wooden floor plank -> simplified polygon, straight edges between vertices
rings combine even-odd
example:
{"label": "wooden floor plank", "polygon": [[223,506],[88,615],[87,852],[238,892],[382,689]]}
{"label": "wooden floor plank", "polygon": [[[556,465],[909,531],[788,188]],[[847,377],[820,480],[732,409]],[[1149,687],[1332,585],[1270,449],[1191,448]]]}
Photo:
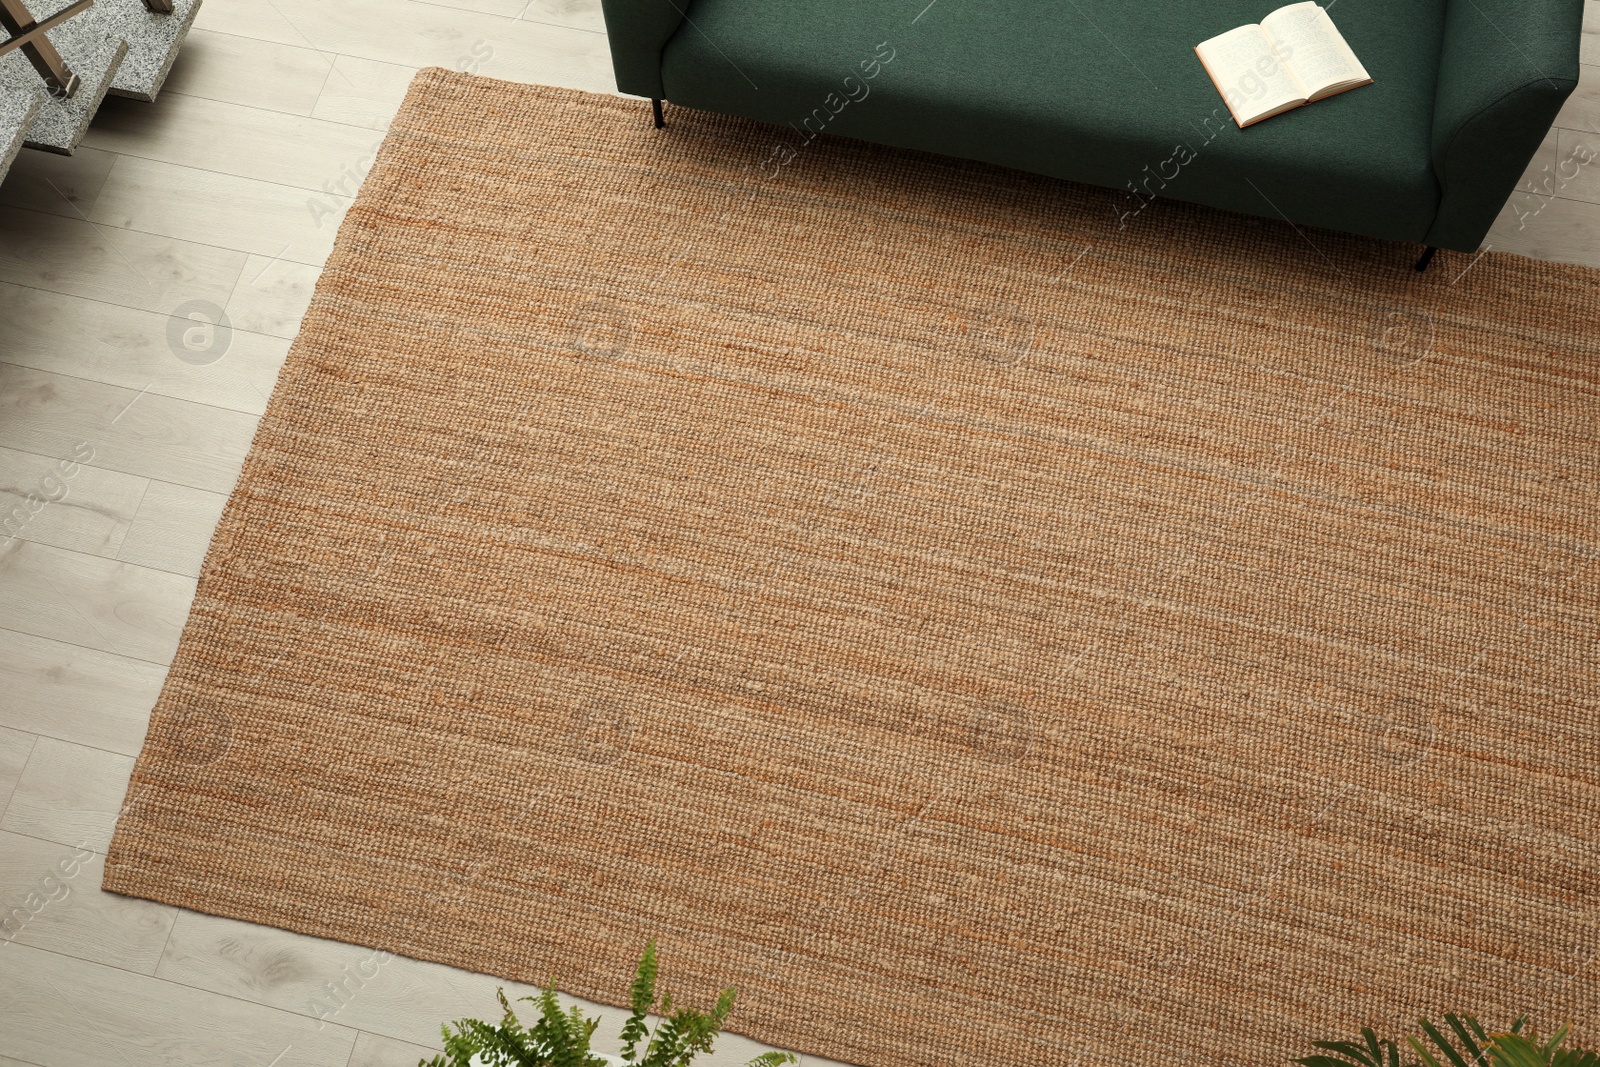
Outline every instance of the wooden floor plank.
{"label": "wooden floor plank", "polygon": [[197,584],[192,578],[17,539],[0,550],[0,627],[160,665],[170,663]]}
{"label": "wooden floor plank", "polygon": [[[494,993],[503,986],[512,1000],[537,993],[534,987],[406,958],[375,954],[368,949],[193,912],[179,913],[157,972],[160,977],[196,987],[210,989],[356,1029],[388,1040],[363,1044],[373,1062],[388,1065],[419,1047],[436,1047],[441,1023],[463,1017],[491,1018],[499,1014]],[[595,1039],[597,1049],[614,1053],[619,1049],[623,1010],[563,996],[562,1001],[602,1020]],[[766,1047],[734,1035],[723,1035],[714,1054],[695,1061],[705,1067],[733,1067],[747,1062]],[[830,1062],[808,1057],[806,1062],[817,1067],[831,1067]]]}
{"label": "wooden floor plank", "polygon": [[304,47],[280,44],[196,28],[188,34],[162,91],[164,96],[172,94],[200,97],[309,117],[335,60],[331,54]]}
{"label": "wooden floor plank", "polygon": [[420,1061],[430,1059],[441,1051],[442,1045],[428,1047],[379,1036],[360,1031],[357,1037],[349,1067],[417,1067]]}
{"label": "wooden floor plank", "polygon": [[1581,66],[1579,85],[1565,103],[1554,124],[1559,128],[1591,133],[1600,132],[1600,65],[1586,63]]}
{"label": "wooden floor plank", "polygon": [[0,726],[130,756],[138,755],[150,715],[164,680],[164,671],[157,665],[11,630],[0,631],[0,689],[7,697],[0,705]]}
{"label": "wooden floor plank", "polygon": [[324,85],[313,112],[316,117],[382,130],[387,129],[418,69],[412,66],[341,56],[335,61],[332,73]]}
{"label": "wooden floor plank", "polygon": [[1555,171],[1558,161],[1560,131],[1551,128],[1546,134],[1526,167],[1516,189],[1508,200],[1507,208],[1517,215],[1538,211],[1547,206],[1553,193],[1546,192],[1544,184]]}
{"label": "wooden floor plank", "polygon": [[1497,251],[1511,252],[1536,258],[1600,267],[1600,205],[1556,197],[1546,198],[1543,204],[1532,198],[1514,199],[1501,214],[1485,238],[1485,246]]}
{"label": "wooden floor plank", "polygon": [[43,736],[37,741],[0,824],[0,829],[65,846],[83,846],[103,856],[109,846],[116,817],[122,809],[134,758]]}
{"label": "wooden floor plank", "polygon": [[231,492],[254,432],[258,416],[0,362],[0,446],[51,456],[66,456],[92,449],[94,466],[217,492]]}
{"label": "wooden floor plank", "polygon": [[178,1067],[182,1065],[228,1065],[232,1067],[346,1067],[354,1045],[355,1031],[331,1024],[319,1030],[314,1021],[211,992],[187,988],[115,968],[19,944],[0,951],[0,987],[8,991],[0,1003],[0,1053],[49,1067]]}
{"label": "wooden floor plank", "polygon": [[70,156],[38,151],[20,153],[0,184],[0,205],[17,207],[75,218],[84,218],[90,210],[114,162],[114,154],[81,146]]}
{"label": "wooden floor plank", "polygon": [[[176,240],[169,236],[130,231],[80,217],[0,207],[0,281],[166,314],[189,300],[205,300],[224,307],[249,255],[244,252],[217,247],[205,241],[214,236],[197,230],[200,241]],[[10,347],[5,335],[0,335],[0,355]]]}
{"label": "wooden floor plank", "polygon": [[573,27],[603,33],[605,28],[602,10],[598,0],[459,0],[453,3],[448,0],[418,0],[421,2],[451,10],[469,10],[501,16],[530,23]]}
{"label": "wooden floor plank", "polygon": [[227,500],[226,495],[153,480],[142,499],[137,515],[121,545],[118,558],[131,563],[198,578],[205,553]]}
{"label": "wooden floor plank", "polygon": [[1549,186],[1561,198],[1600,204],[1600,133],[1560,130],[1556,166],[1547,180]]}
{"label": "wooden floor plank", "polygon": [[[262,413],[288,350],[288,339],[248,331],[231,322],[222,304],[203,299],[182,302],[171,310],[176,314],[163,314],[0,282],[0,362],[164,396],[254,414]],[[62,321],[76,324],[71,334],[59,329]]]}
{"label": "wooden floor plank", "polygon": [[[1544,258],[1597,265],[1594,244],[1583,240],[1584,220],[1572,216],[1581,214],[1581,208],[1558,195],[1571,182],[1559,182],[1557,176],[1571,171],[1570,165],[1563,166],[1561,151],[1562,130],[1553,127],[1546,135],[1524,172],[1523,177],[1503,208],[1485,239],[1484,248]],[[1559,233],[1559,220],[1574,221],[1579,229],[1576,235]]]}
{"label": "wooden floor plank", "polygon": [[290,340],[297,334],[301,320],[311,301],[320,269],[310,265],[256,255],[248,260],[226,307],[226,312],[234,328]]}
{"label": "wooden floor plank", "polygon": [[100,890],[103,856],[83,843],[70,846],[0,830],[0,918],[0,939],[148,975],[154,973],[178,909]]}
{"label": "wooden floor plank", "polygon": [[208,0],[197,20],[203,28],[287,44],[327,49],[348,56],[416,68],[430,66],[463,69],[502,79],[533,81],[599,92],[616,91],[605,36],[595,32],[404,0],[343,0],[336,4],[307,0],[276,0],[268,6],[245,0]]}
{"label": "wooden floor plank", "polygon": [[197,243],[209,242],[239,251],[241,270],[245,256],[251,253],[318,265],[325,261],[350,197],[324,191],[319,192],[141,158],[119,155],[89,217],[96,223]]}
{"label": "wooden floor plank", "polygon": [[75,551],[115,558],[148,486],[148,479],[84,465],[82,452],[60,456],[42,455],[0,447],[0,547],[12,536]]}
{"label": "wooden floor plank", "polygon": [[7,809],[17,783],[20,778],[37,739],[32,733],[0,726],[0,819]]}
{"label": "wooden floor plank", "polygon": [[[483,1016],[494,1011],[497,980],[430,963],[373,953],[370,949],[188,911],[179,914],[156,975],[192,987],[209,989],[302,1015],[423,1046],[437,1041],[439,1023],[466,1015]],[[519,996],[533,991],[521,986],[507,986]]]}
{"label": "wooden floor plank", "polygon": [[[84,144],[128,156],[319,192],[344,172],[373,157],[382,135],[373,129],[179,93],[155,108],[137,100],[110,98],[102,105]],[[352,196],[359,186],[359,180],[341,192]],[[321,79],[310,92],[320,92]]]}

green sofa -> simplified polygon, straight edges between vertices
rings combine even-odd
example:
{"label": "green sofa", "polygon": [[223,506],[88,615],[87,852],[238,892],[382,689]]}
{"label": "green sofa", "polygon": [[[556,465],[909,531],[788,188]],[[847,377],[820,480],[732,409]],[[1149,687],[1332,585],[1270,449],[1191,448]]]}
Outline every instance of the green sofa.
{"label": "green sofa", "polygon": [[791,144],[822,132],[994,163],[1121,190],[1111,209],[1129,226],[1143,203],[1158,195],[1320,227],[1468,252],[1477,249],[1577,81],[1584,0],[1337,0],[1330,13],[1376,83],[1239,130],[1193,52],[1196,42],[1266,15],[1286,0],[1216,0],[1182,3],[1129,0],[657,0],[602,0],[618,88],[625,93],[779,124]]}

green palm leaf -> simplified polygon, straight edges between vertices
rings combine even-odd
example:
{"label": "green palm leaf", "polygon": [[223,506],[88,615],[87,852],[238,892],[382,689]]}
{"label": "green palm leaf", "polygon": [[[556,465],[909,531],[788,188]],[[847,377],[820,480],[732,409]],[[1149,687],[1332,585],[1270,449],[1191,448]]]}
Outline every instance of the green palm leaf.
{"label": "green palm leaf", "polygon": [[1362,1042],[1342,1041],[1310,1041],[1314,1047],[1337,1054],[1337,1056],[1316,1055],[1303,1058],[1295,1061],[1303,1067],[1401,1067],[1398,1049],[1393,1041],[1378,1038],[1375,1032],[1369,1027],[1362,1030]]}
{"label": "green palm leaf", "polygon": [[1337,1053],[1350,1062],[1367,1067],[1383,1067],[1382,1054],[1374,1054],[1367,1047],[1346,1041],[1314,1041],[1310,1043],[1315,1047]]}
{"label": "green palm leaf", "polygon": [[1496,1035],[1491,1046],[1491,1058],[1496,1067],[1547,1067],[1547,1060],[1544,1049],[1527,1038],[1516,1034]]}
{"label": "green palm leaf", "polygon": [[1379,1038],[1370,1026],[1362,1029],[1360,1041],[1313,1041],[1309,1044],[1323,1052],[1294,1061],[1304,1067],[1600,1067],[1600,1052],[1563,1046],[1571,1030],[1564,1024],[1542,1045],[1526,1027],[1527,1016],[1517,1018],[1508,1031],[1489,1033],[1475,1016],[1444,1013],[1442,1027],[1424,1017],[1417,1022],[1423,1036],[1406,1035],[1403,1043],[1418,1059],[1412,1063],[1402,1063],[1399,1042]]}
{"label": "green palm leaf", "polygon": [[[1430,1020],[1423,1018],[1418,1020],[1419,1026],[1427,1036],[1439,1049],[1453,1067],[1469,1067],[1467,1062],[1448,1039],[1437,1028]],[[1413,1041],[1413,1047],[1418,1047],[1418,1043]]]}
{"label": "green palm leaf", "polygon": [[[1467,1054],[1467,1058],[1476,1065],[1484,1064],[1484,1052],[1474,1040],[1473,1035],[1463,1023],[1462,1019],[1451,1013],[1446,1013],[1444,1019],[1454,1032]],[[1476,1026],[1476,1021],[1469,1016],[1466,1018],[1474,1024],[1474,1028],[1481,1033],[1481,1027]]]}

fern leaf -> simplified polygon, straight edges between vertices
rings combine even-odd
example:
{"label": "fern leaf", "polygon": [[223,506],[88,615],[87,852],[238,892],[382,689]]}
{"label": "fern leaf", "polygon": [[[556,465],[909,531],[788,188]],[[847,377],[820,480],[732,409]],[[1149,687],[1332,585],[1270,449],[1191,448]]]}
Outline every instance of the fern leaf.
{"label": "fern leaf", "polygon": [[662,1021],[651,1038],[647,1048],[643,1067],[674,1067],[680,1051],[679,1034],[679,1024],[674,1017]]}
{"label": "fern leaf", "polygon": [[647,945],[636,970],[635,978],[630,988],[630,1000],[631,1014],[622,1029],[622,1057],[630,1063],[634,1062],[638,1044],[647,1034],[647,1015],[654,1005],[658,965],[655,942],[651,940]]}
{"label": "fern leaf", "polygon": [[655,991],[659,968],[656,944],[652,939],[647,944],[636,971],[635,979],[630,990],[630,1005],[635,1012],[648,1013],[655,1004]]}
{"label": "fern leaf", "polygon": [[734,987],[728,987],[722,991],[712,1010],[711,1015],[719,1030],[732,1010],[736,996],[736,991]]}

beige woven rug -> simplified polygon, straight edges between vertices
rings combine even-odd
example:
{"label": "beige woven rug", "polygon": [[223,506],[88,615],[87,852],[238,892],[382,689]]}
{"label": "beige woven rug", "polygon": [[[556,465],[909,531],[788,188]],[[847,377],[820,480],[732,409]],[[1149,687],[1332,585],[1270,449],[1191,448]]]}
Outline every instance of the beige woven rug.
{"label": "beige woven rug", "polygon": [[674,986],[692,999],[727,981],[742,991],[734,1028],[775,1044],[874,1067],[1117,1064],[1283,1064],[1315,1038],[1449,1008],[1592,1025],[1599,1005],[1600,505],[1600,273],[1509,257],[1444,255],[1425,276],[1408,269],[1417,250],[1161,202],[1119,221],[1117,193],[837,140],[775,154],[790,132],[677,108],[657,134],[644,103],[428,71],[418,78],[342,231],[215,540],[114,841],[108,889],[526,980],[617,1003],[644,939],[659,937]]}

